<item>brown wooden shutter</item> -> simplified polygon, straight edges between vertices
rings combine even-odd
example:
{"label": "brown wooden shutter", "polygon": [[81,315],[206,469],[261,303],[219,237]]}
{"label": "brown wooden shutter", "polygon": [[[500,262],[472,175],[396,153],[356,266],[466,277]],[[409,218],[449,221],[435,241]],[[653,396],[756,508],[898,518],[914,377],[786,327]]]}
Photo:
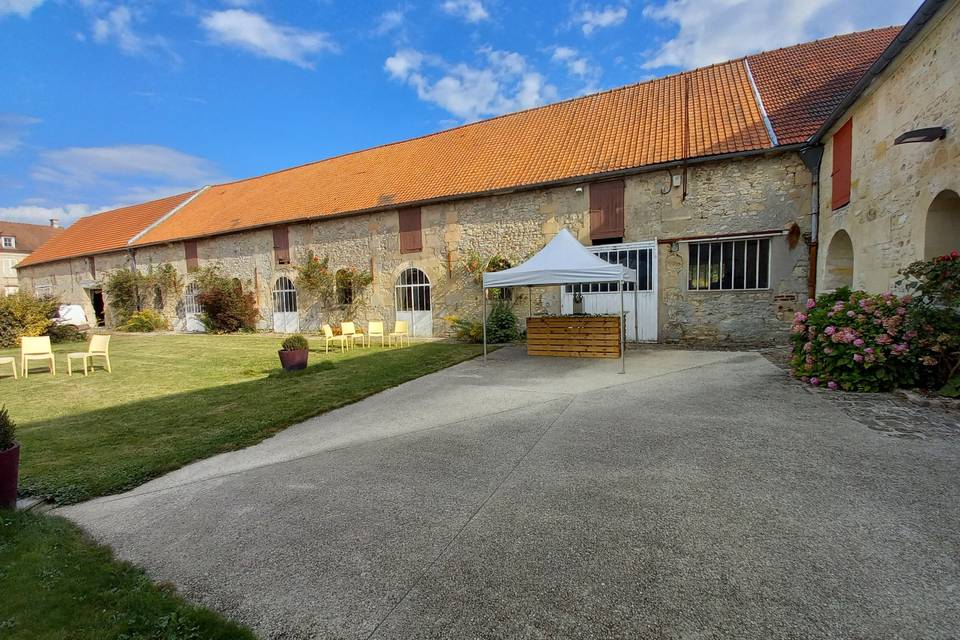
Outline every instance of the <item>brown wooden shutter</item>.
{"label": "brown wooden shutter", "polygon": [[404,253],[417,252],[422,250],[422,239],[421,208],[409,208],[399,210],[400,252]]}
{"label": "brown wooden shutter", "polygon": [[184,248],[187,271],[190,272],[196,271],[199,267],[197,241],[193,240],[189,240],[183,242]]}
{"label": "brown wooden shutter", "polygon": [[95,258],[94,256],[90,256],[89,261],[90,273],[91,271],[91,277],[95,279],[96,277],[96,269]]}
{"label": "brown wooden shutter", "polygon": [[275,256],[277,264],[290,264],[288,227],[284,225],[273,228],[273,235]]}
{"label": "brown wooden shutter", "polygon": [[832,173],[831,177],[832,199],[832,209],[837,209],[849,203],[851,192],[852,138],[852,119],[846,122],[833,136]]}
{"label": "brown wooden shutter", "polygon": [[624,181],[612,181],[591,184],[590,186],[591,240],[614,238],[624,238]]}

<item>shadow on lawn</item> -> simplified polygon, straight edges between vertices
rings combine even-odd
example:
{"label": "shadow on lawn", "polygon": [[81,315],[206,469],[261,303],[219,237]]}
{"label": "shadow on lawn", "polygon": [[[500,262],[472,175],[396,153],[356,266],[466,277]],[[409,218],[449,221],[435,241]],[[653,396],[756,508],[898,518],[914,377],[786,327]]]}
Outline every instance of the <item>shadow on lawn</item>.
{"label": "shadow on lawn", "polygon": [[463,345],[455,349],[441,343],[424,343],[402,349],[368,352],[352,357],[316,362],[302,371],[286,373],[278,367],[255,379],[160,397],[22,425],[21,493],[40,496],[65,504],[128,490],[149,480],[203,458],[253,445],[289,426],[418,377],[477,356],[480,350]]}

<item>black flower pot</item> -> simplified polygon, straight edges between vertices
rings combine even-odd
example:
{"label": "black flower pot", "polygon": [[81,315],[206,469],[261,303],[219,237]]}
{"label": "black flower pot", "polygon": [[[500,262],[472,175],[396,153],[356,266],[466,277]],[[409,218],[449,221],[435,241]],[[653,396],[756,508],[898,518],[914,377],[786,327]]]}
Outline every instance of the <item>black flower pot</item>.
{"label": "black flower pot", "polygon": [[278,353],[282,367],[286,371],[292,371],[301,370],[307,367],[309,350],[304,349],[302,350],[280,350]]}
{"label": "black flower pot", "polygon": [[20,453],[20,447],[19,443],[15,443],[13,447],[0,452],[0,508],[15,508],[17,500],[18,476]]}

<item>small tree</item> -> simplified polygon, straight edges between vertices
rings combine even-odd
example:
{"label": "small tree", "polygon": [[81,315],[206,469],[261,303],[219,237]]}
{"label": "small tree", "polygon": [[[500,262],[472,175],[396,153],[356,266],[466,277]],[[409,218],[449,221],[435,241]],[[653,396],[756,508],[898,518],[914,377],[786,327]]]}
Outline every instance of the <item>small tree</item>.
{"label": "small tree", "polygon": [[15,437],[16,425],[14,421],[10,417],[8,411],[4,405],[0,409],[0,451],[5,451],[13,447],[16,443]]}
{"label": "small tree", "polygon": [[195,280],[199,290],[196,299],[203,310],[201,319],[207,330],[216,333],[231,333],[243,330],[248,331],[254,330],[259,316],[254,295],[250,292],[244,292],[239,280],[230,278],[223,274],[218,264],[204,268],[197,272]]}
{"label": "small tree", "polygon": [[59,308],[59,302],[57,298],[49,296],[45,297],[36,297],[25,291],[21,291],[0,297],[0,347],[16,347],[21,336],[37,336],[46,335],[54,324],[53,320]]}

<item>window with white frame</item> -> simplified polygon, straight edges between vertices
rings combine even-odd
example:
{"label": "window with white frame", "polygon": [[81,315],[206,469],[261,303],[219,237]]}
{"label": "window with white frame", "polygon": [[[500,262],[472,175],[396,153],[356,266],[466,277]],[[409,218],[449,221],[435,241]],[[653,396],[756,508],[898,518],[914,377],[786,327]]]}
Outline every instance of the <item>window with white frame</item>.
{"label": "window with white frame", "polygon": [[2,265],[2,274],[5,276],[14,277],[18,274],[15,269],[16,264],[18,264],[19,260],[15,258],[4,258]]}
{"label": "window with white frame", "polygon": [[689,270],[688,289],[692,291],[721,290],[756,290],[769,288],[770,278],[770,237],[755,238],[694,242],[689,243]]}
{"label": "window with white frame", "polygon": [[6,249],[13,249],[16,245],[15,241],[15,237],[9,236],[3,236],[1,241],[2,243],[2,247]]}
{"label": "window with white frame", "polygon": [[35,295],[38,297],[50,296],[53,293],[53,289],[52,285],[35,285]]}

